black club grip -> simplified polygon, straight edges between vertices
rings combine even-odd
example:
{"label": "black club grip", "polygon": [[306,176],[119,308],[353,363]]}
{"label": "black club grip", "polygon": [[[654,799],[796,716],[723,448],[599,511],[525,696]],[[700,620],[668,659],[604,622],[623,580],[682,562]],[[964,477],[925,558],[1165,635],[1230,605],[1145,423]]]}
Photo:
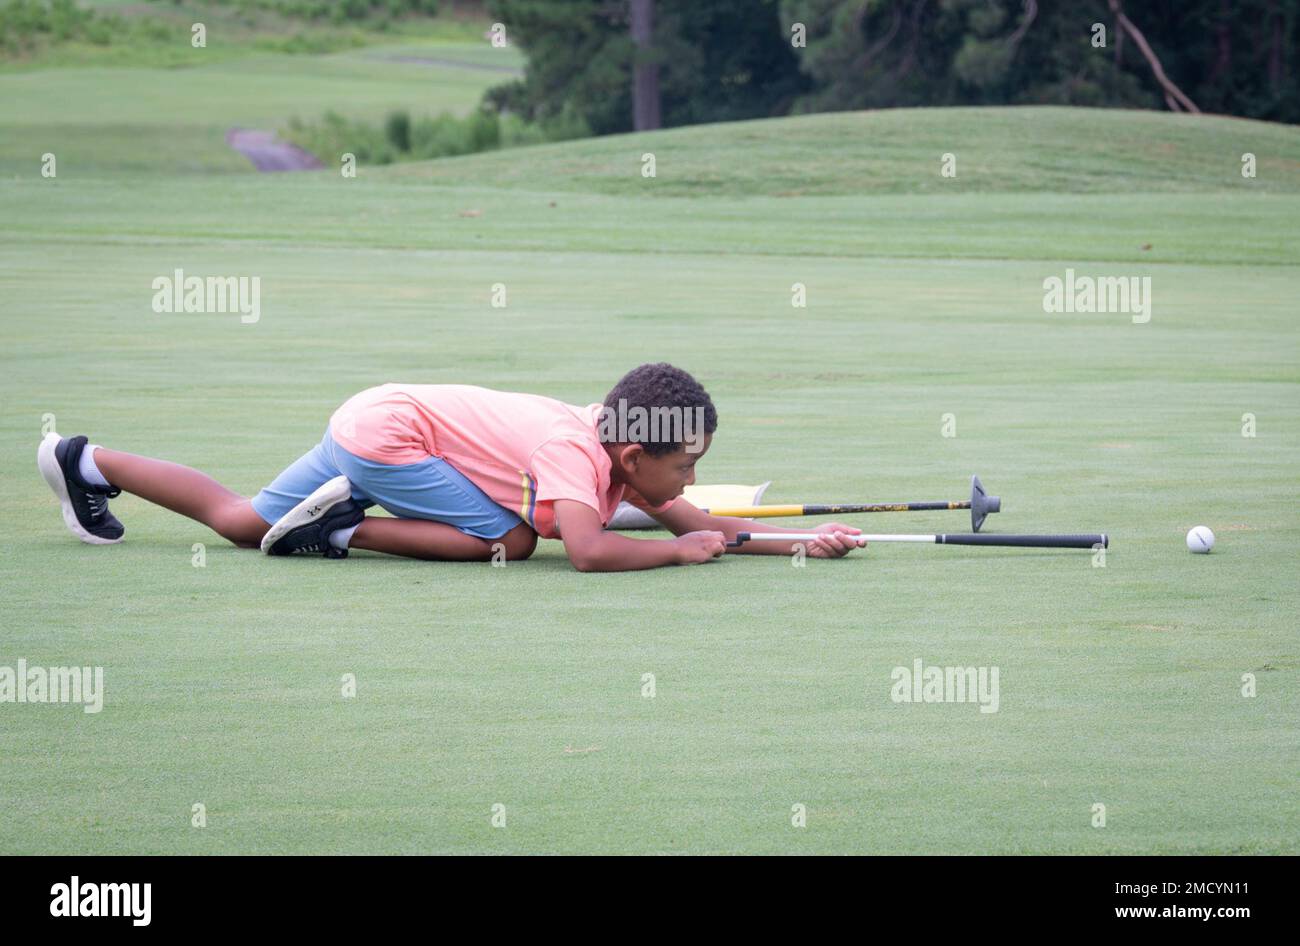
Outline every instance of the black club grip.
{"label": "black club grip", "polygon": [[1099,545],[1104,548],[1108,548],[1108,536],[1104,534],[1017,535],[981,534],[942,534],[935,537],[939,544],[986,546],[1033,547],[1054,548],[1077,548],[1090,549]]}

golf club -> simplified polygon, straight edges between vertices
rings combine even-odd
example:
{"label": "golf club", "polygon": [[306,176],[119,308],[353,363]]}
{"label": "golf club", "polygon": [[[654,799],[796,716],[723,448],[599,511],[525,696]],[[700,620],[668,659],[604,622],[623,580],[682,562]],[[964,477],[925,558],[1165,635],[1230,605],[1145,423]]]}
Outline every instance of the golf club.
{"label": "golf club", "polygon": [[[865,534],[847,537],[859,542],[905,542],[955,545],[1093,549],[1097,547],[1108,548],[1109,543],[1107,534],[981,534],[958,534]],[[736,542],[727,543],[727,548],[736,548],[748,541],[779,541],[812,542],[825,533],[780,533],[738,532]]]}
{"label": "golf club", "polygon": [[803,505],[796,504],[743,506],[705,509],[709,514],[718,516],[751,518],[756,517],[805,516],[818,515],[840,515],[854,513],[896,512],[971,509],[972,532],[978,532],[988,514],[1000,511],[1000,497],[987,495],[977,475],[971,477],[971,495],[969,500],[925,502]]}

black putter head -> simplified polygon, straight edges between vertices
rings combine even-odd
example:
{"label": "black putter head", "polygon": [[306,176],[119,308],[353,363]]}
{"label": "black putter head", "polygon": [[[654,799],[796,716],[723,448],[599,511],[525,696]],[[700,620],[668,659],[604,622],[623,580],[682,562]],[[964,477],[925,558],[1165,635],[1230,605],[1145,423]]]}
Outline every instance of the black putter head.
{"label": "black putter head", "polygon": [[1000,497],[987,495],[977,475],[973,475],[971,483],[971,520],[973,532],[979,532],[988,514],[1000,512]]}

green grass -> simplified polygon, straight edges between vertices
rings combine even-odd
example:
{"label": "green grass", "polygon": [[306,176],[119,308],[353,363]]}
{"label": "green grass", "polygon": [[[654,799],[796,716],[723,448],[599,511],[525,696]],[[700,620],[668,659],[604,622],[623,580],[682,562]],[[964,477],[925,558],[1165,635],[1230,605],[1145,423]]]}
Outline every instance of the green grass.
{"label": "green grass", "polygon": [[[1298,131],[1250,122],[1039,109],[836,115],[587,141],[339,176],[127,175],[115,166],[64,164],[52,182],[25,168],[0,185],[0,297],[5,298],[0,468],[4,478],[0,663],[104,665],[107,707],[96,717],[70,707],[0,705],[0,850],[8,853],[465,852],[776,852],[1297,853],[1299,831],[1295,478],[1300,459]],[[773,482],[772,502],[959,498],[972,471],[1005,500],[996,531],[1109,531],[1114,543],[1102,569],[1085,553],[880,546],[835,562],[732,556],[708,566],[608,575],[574,573],[555,541],[507,568],[411,562],[357,553],[345,562],[273,561],[228,547],[201,527],[125,495],[113,503],[129,532],[121,546],[92,549],[69,537],[32,462],[43,414],[103,444],[189,463],[250,494],[316,441],[333,407],[361,387],[390,380],[472,382],[590,403],[632,365],[661,358],[691,369],[714,395],[721,427],[699,473],[701,482]],[[154,315],[149,280],[180,266],[193,273],[261,275],[263,317]],[[1070,267],[1087,274],[1152,276],[1154,318],[1043,313],[1041,281]],[[890,672],[919,656],[927,663],[1000,667],[1001,709],[891,703]],[[962,530],[960,513],[858,517],[870,531]],[[1189,556],[1182,535],[1202,523],[1219,536],[1212,556]],[[1243,182],[1236,168],[1243,150],[1259,153],[1260,178]],[[958,154],[958,179],[938,179],[940,152]],[[657,152],[658,178],[639,177],[641,151]],[[489,307],[492,283],[507,283],[509,308]],[[808,285],[808,308],[790,308],[791,283]],[[342,674],[357,674],[358,698],[339,698]],[[208,806],[208,828],[188,826],[195,801]],[[790,827],[792,804],[808,805],[808,828]],[[508,827],[489,827],[492,804],[507,805]],[[1258,697],[1239,695],[1244,672],[1257,673]],[[1107,805],[1107,828],[1089,826],[1094,802]],[[1240,436],[1244,412],[1257,415],[1258,437]],[[956,414],[957,438],[940,436],[942,414]],[[641,697],[642,674],[656,674],[657,698]],[[206,544],[206,568],[191,566],[194,542]]]}
{"label": "green grass", "polygon": [[[812,197],[868,194],[1037,193],[1185,193],[1300,192],[1300,137],[1292,127],[1233,118],[1179,116],[1132,111],[1030,107],[1015,109],[903,109],[804,116],[776,122],[756,121],[682,128],[648,135],[608,136],[578,144],[540,147],[525,160],[506,152],[468,162],[446,161],[395,168],[389,173],[440,183],[454,183],[490,175],[494,186],[557,189],[617,195]],[[1248,182],[1240,176],[1244,152],[1256,153],[1258,175]],[[640,176],[644,153],[656,155],[656,178]],[[955,156],[955,178],[939,174],[945,153]]]}
{"label": "green grass", "polygon": [[[224,145],[224,136],[229,127],[284,128],[292,116],[315,119],[330,108],[346,116],[378,120],[391,109],[402,108],[417,114],[468,113],[487,88],[504,80],[504,74],[457,65],[452,57],[427,65],[386,59],[384,46],[314,57],[267,54],[180,69],[67,68],[0,75],[0,176],[40,178],[41,154],[54,152],[62,168],[78,177],[122,174],[130,177],[217,172],[254,173],[250,162]],[[424,46],[433,58],[463,47]]]}
{"label": "green grass", "polygon": [[[324,53],[404,41],[418,43],[484,48],[483,34],[490,24],[483,11],[447,5],[438,16],[406,15],[394,20],[381,15],[340,23],[296,17],[271,8],[239,9],[235,5],[194,0],[119,0],[77,4],[92,11],[96,42],[79,33],[57,40],[46,34],[24,34],[24,42],[8,50],[0,50],[0,72],[75,67],[173,68],[193,66],[197,55],[207,63],[243,58],[252,53]],[[202,23],[206,30],[206,46],[200,50],[192,46],[192,26]],[[515,55],[514,49],[496,49],[496,62]]]}

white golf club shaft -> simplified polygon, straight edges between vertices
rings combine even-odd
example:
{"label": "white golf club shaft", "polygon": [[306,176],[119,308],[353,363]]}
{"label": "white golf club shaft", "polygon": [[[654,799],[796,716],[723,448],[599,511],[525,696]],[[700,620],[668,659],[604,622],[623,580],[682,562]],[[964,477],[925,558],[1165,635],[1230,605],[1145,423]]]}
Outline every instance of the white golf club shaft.
{"label": "white golf club shaft", "polygon": [[[841,536],[859,543],[866,542],[912,542],[935,543],[937,537],[933,534],[871,534],[849,535],[840,532]],[[822,536],[834,533],[773,533],[751,532],[747,534],[750,540],[791,541],[806,542],[813,541]]]}
{"label": "white golf club shaft", "polygon": [[[899,542],[978,546],[1093,549],[1109,547],[1109,540],[1107,534],[973,534],[875,534],[851,535],[839,533],[857,544],[881,542]],[[737,533],[736,541],[727,546],[735,548],[749,541],[811,542],[829,533],[779,533],[742,531]]]}

